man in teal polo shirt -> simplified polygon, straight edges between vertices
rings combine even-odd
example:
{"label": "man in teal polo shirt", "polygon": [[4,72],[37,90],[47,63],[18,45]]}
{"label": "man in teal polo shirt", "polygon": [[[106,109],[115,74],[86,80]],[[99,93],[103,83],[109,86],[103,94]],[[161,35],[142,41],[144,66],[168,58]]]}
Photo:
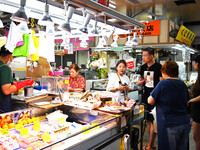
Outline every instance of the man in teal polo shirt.
{"label": "man in teal polo shirt", "polygon": [[13,84],[12,76],[12,72],[10,67],[9,66],[9,65],[12,61],[13,60],[12,53],[3,46],[2,45],[0,52],[0,114],[12,111],[11,104],[11,94],[27,85],[31,85],[35,82],[32,80],[28,80],[20,82],[16,82]]}

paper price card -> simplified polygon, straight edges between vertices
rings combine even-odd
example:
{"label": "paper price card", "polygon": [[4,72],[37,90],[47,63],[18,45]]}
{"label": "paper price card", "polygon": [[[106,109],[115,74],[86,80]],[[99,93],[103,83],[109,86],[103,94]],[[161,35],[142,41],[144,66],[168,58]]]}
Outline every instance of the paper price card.
{"label": "paper price card", "polygon": [[9,129],[1,129],[1,134],[4,135],[9,134]]}
{"label": "paper price card", "polygon": [[25,150],[32,150],[32,147],[28,148]]}
{"label": "paper price card", "polygon": [[65,118],[58,118],[58,120],[59,124],[63,124],[66,123],[66,122]]}
{"label": "paper price card", "polygon": [[69,80],[65,80],[65,84],[69,84]]}
{"label": "paper price card", "polygon": [[[83,132],[83,134],[89,134],[90,132],[90,130],[86,130],[88,131]],[[84,130],[88,128],[84,127],[81,129]]]}
{"label": "paper price card", "polygon": [[39,124],[41,123],[37,120],[37,121],[32,122],[34,123],[34,125]]}
{"label": "paper price card", "polygon": [[[97,126],[92,129],[99,129],[100,127],[101,126]],[[98,123],[92,123],[92,126],[98,125]]]}
{"label": "paper price card", "polygon": [[39,123],[33,125],[33,130],[36,131],[40,130],[41,127]]}
{"label": "paper price card", "polygon": [[106,105],[107,104],[111,103],[112,105],[113,101],[106,101]]}
{"label": "paper price card", "polygon": [[16,130],[20,130],[20,129],[24,128],[23,124],[16,124],[15,128]]}
{"label": "paper price card", "polygon": [[50,137],[49,133],[45,133],[47,134],[42,135],[42,138],[44,142],[51,140],[51,135]]}
{"label": "paper price card", "polygon": [[29,133],[29,132],[28,128],[23,128],[19,130],[21,131],[20,132],[21,136],[26,135],[30,134]]}

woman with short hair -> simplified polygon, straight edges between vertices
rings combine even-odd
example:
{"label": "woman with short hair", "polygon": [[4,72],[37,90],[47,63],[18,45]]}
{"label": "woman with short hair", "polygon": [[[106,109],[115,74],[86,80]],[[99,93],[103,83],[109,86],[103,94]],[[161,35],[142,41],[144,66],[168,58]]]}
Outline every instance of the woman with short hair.
{"label": "woman with short hair", "polygon": [[68,77],[69,81],[69,92],[75,92],[79,91],[84,92],[86,87],[85,81],[84,77],[80,76],[79,73],[80,69],[77,64],[73,64],[69,66],[69,70],[70,74]]}
{"label": "woman with short hair", "polygon": [[188,146],[189,134],[191,126],[190,123],[190,119],[187,113],[187,102],[188,102],[190,98],[187,87],[183,81],[179,80],[178,76],[179,72],[178,66],[176,62],[174,61],[167,61],[162,65],[161,72],[164,79],[164,80],[160,81],[153,91],[151,93],[148,99],[148,103],[151,105],[155,105],[156,107],[157,126],[158,140],[158,149],[161,150],[187,150]]}

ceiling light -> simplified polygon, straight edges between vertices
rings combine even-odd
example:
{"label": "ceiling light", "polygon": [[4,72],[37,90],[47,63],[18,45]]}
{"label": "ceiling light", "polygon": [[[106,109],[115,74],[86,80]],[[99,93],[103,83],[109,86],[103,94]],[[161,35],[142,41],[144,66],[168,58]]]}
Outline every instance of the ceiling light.
{"label": "ceiling light", "polygon": [[131,39],[131,44],[134,45],[138,45],[137,34],[136,30],[134,30],[134,35],[132,41]]}
{"label": "ceiling light", "polygon": [[117,34],[114,38],[114,41],[111,45],[111,47],[118,47],[117,40],[118,40],[118,36]]}
{"label": "ceiling light", "polygon": [[128,40],[125,44],[125,46],[130,46],[131,47],[132,46],[131,41],[131,36],[128,36]]}
{"label": "ceiling light", "polygon": [[95,16],[95,22],[94,29],[92,31],[93,34],[99,34],[98,30],[97,29],[97,22],[98,18],[99,17]]}
{"label": "ceiling light", "polygon": [[90,13],[87,13],[87,14],[84,20],[83,26],[84,27],[79,30],[84,33],[88,33],[88,31],[87,26],[90,21],[90,20],[92,16]]}
{"label": "ceiling light", "polygon": [[[68,11],[67,9],[68,3],[67,5],[67,0],[64,0],[64,4],[65,14],[65,23],[61,24],[58,28],[58,29],[69,32],[71,33],[70,20],[71,19],[73,14],[75,10],[73,7],[69,6],[68,9]],[[67,13],[65,12],[67,11]]]}
{"label": "ceiling light", "polygon": [[3,28],[4,26],[2,20],[0,20],[0,28]]}
{"label": "ceiling light", "polygon": [[41,25],[45,26],[49,25],[53,25],[54,24],[49,14],[49,9],[48,0],[46,0],[45,9],[43,18],[39,20],[38,24]]}
{"label": "ceiling light", "polygon": [[29,23],[28,18],[25,12],[25,8],[24,8],[26,4],[26,0],[21,0],[20,3],[20,7],[17,12],[12,15],[10,19],[17,22],[24,22],[28,23],[28,21]]}

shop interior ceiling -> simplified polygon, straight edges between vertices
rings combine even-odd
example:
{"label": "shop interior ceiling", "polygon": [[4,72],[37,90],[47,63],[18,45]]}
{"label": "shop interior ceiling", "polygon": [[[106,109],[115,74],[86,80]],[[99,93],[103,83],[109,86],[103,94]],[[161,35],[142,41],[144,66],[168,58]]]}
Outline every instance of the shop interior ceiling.
{"label": "shop interior ceiling", "polygon": [[[190,25],[200,23],[200,15],[198,15],[200,7],[200,0],[110,0],[110,9],[124,15],[131,19],[136,23],[144,21],[148,21],[154,19],[169,19],[177,23]],[[91,9],[93,14],[98,14],[98,20],[104,23],[106,18],[106,23],[125,29],[132,29],[134,28],[133,24],[126,23],[126,21],[115,18],[110,14],[105,12],[100,9],[102,7],[95,7],[91,4],[92,0],[68,0],[69,5],[76,8],[76,14],[82,15],[83,7],[90,11]],[[0,11],[0,19],[3,21],[6,28],[9,28],[10,19],[11,13],[7,12]],[[64,8],[63,4],[63,0],[48,0],[49,4],[63,9]],[[9,1],[14,2],[20,0],[0,0],[0,4],[5,1]],[[2,35],[6,34],[1,28],[0,33]],[[47,0],[37,0],[45,3]],[[153,16],[153,18],[150,18],[149,15]],[[31,0],[26,0],[29,1]],[[51,16],[51,11],[50,14]],[[93,18],[94,20],[94,15]]]}

